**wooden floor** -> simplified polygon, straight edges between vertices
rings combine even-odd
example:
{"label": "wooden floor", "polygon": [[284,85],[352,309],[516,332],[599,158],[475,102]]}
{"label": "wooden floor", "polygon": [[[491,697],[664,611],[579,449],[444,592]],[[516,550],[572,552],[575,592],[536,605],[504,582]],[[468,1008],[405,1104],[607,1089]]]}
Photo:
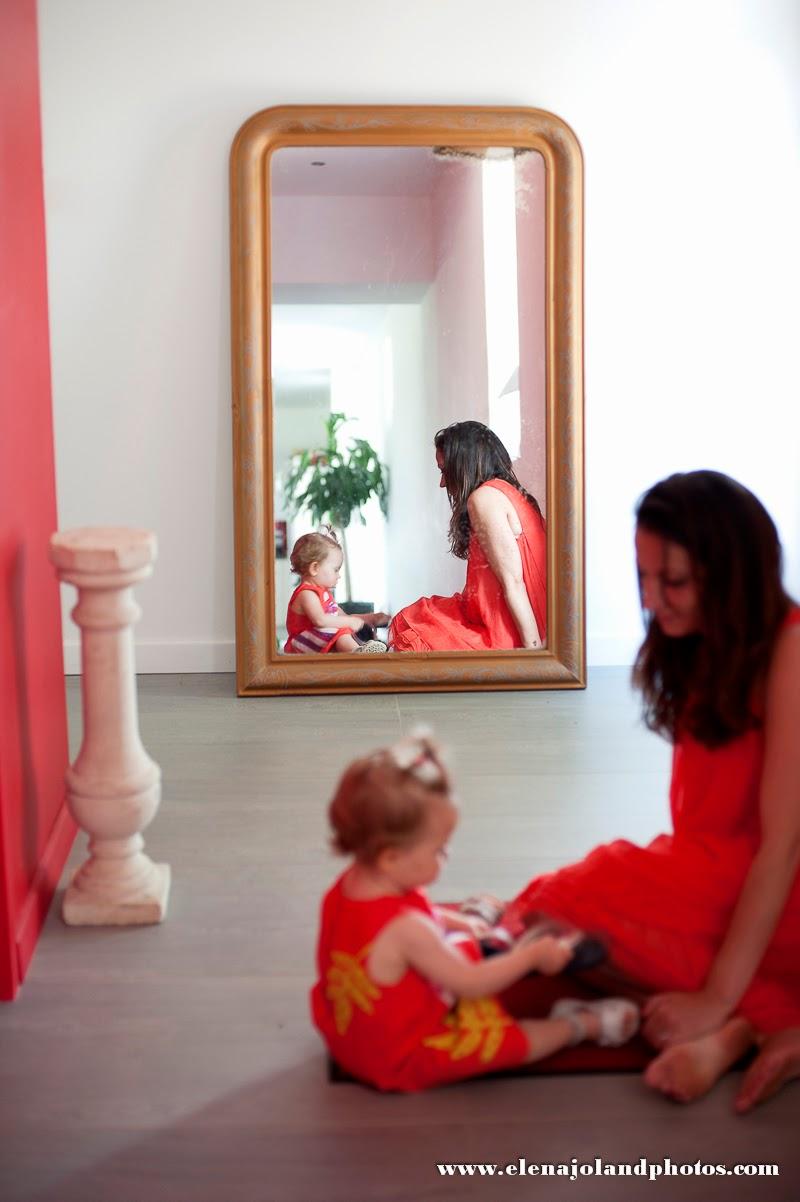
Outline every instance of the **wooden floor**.
{"label": "wooden floor", "polygon": [[[393,1202],[437,1199],[633,1200],[800,1199],[800,1086],[796,1085],[746,1120],[730,1114],[736,1078],[728,1077],[709,1098],[685,1110],[650,1094],[635,1075],[486,1080],[413,1096],[381,1096],[355,1085],[328,1085],[322,1048],[309,1023],[307,1003],[318,898],[339,867],[326,849],[325,804],[341,768],[354,754],[392,740],[420,720],[430,723],[451,749],[462,802],[462,819],[437,896],[452,898],[482,888],[507,896],[536,872],[567,862],[611,835],[645,840],[665,825],[668,749],[640,728],[624,671],[595,669],[586,692],[236,699],[229,675],[139,678],[142,739],[164,772],[163,805],[147,836],[149,853],[173,866],[169,920],[160,927],[132,930],[66,929],[54,905],[19,1000],[0,1009],[0,1132],[0,1197],[6,1202]],[[437,1162],[517,1162],[632,1161],[779,1164],[780,1178],[673,1177],[651,1184],[639,1178],[442,1178]],[[68,682],[74,736],[79,733],[77,680]]]}

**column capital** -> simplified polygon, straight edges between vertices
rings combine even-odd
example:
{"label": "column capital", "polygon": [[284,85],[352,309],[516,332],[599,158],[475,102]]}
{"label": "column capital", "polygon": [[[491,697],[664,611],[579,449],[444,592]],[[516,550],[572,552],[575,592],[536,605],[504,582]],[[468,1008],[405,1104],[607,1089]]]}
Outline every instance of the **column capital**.
{"label": "column capital", "polygon": [[152,567],[157,555],[157,541],[155,533],[144,529],[120,527],[82,527],[54,533],[50,538],[49,555],[62,581],[89,588],[119,587],[135,583],[151,575]]}

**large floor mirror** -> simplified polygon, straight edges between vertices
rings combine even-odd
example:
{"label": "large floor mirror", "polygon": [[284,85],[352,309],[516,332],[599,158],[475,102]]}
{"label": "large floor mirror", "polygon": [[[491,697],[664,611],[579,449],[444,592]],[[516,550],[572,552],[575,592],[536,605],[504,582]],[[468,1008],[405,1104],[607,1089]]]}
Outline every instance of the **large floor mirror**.
{"label": "large floor mirror", "polygon": [[[239,131],[232,152],[232,296],[238,689],[243,694],[490,688],[582,687],[584,681],[582,366],[582,181],[580,147],[560,119],[537,110],[291,107],[260,112]],[[453,506],[478,464],[494,501],[503,505],[524,566],[530,618],[511,617],[498,587],[492,510],[477,544],[468,528],[480,519],[470,505],[462,544],[453,555]],[[351,614],[348,632],[313,630],[299,638],[296,599],[306,588],[325,603],[325,613]],[[322,530],[335,546],[308,538]]]}

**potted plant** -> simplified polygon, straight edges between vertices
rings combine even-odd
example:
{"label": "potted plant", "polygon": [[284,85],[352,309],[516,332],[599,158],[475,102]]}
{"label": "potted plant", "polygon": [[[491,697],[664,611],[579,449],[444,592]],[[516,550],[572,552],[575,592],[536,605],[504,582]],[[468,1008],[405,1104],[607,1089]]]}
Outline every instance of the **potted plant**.
{"label": "potted plant", "polygon": [[326,443],[324,447],[302,450],[293,454],[283,482],[283,492],[293,518],[302,510],[307,511],[315,525],[329,523],[340,535],[344,558],[345,588],[348,600],[341,607],[348,612],[372,612],[372,602],[352,602],[351,597],[351,582],[345,532],[355,515],[365,524],[362,508],[373,497],[377,498],[384,516],[388,513],[389,478],[387,466],[380,461],[376,451],[366,439],[353,438],[345,449],[339,449],[338,438],[339,429],[350,420],[342,412],[332,412],[326,421]]}

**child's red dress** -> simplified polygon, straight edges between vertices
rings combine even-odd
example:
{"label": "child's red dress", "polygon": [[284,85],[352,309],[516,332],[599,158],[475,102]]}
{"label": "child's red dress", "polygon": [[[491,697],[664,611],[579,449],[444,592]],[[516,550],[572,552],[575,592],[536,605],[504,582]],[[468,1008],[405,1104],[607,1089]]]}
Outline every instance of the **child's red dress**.
{"label": "child's red dress", "polygon": [[332,615],[340,612],[332,593],[326,589],[308,582],[303,582],[293,591],[288,604],[286,624],[288,637],[284,649],[284,653],[325,653],[330,651],[341,637],[353,633],[347,628],[318,628],[306,615],[293,612],[292,605],[302,591],[310,591],[316,594],[320,601],[324,612]]}
{"label": "child's red dress", "polygon": [[[528,1055],[528,1041],[523,1031],[495,997],[454,1002],[411,968],[396,985],[388,986],[371,981],[366,964],[374,939],[389,922],[410,909],[434,918],[433,910],[422,891],[368,900],[353,900],[344,895],[342,875],[323,899],[317,957],[319,978],[311,994],[312,1017],[338,1064],[353,1076],[382,1090],[412,1091],[523,1064]],[[480,953],[474,940],[463,947],[466,956],[477,959]]]}
{"label": "child's red dress", "polygon": [[[751,729],[720,747],[709,748],[687,735],[679,736],[674,747],[670,795],[673,834],[662,834],[644,848],[621,839],[599,847],[578,863],[534,879],[505,912],[508,921],[531,911],[543,911],[582,927],[604,932],[610,939],[611,962],[630,979],[652,991],[697,991],[702,987],[727,930],[747,873],[760,844],[759,796],[764,756],[764,729]],[[798,874],[765,954],[737,1009],[764,1033],[800,1026],[800,878]],[[792,609],[786,624],[800,624],[800,608]]]}

